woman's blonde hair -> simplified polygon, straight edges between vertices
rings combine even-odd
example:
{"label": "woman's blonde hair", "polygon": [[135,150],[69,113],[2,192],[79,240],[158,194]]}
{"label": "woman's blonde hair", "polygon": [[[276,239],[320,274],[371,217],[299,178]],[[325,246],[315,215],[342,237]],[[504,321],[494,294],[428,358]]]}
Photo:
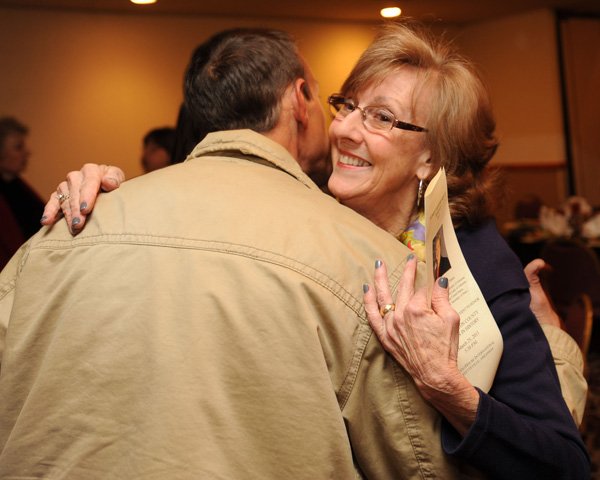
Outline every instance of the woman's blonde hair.
{"label": "woman's blonde hair", "polygon": [[409,20],[404,22],[385,25],[378,36],[363,54],[342,87],[342,94],[352,96],[369,87],[382,81],[391,73],[407,66],[417,68],[421,82],[415,91],[413,102],[421,89],[428,89],[430,94],[430,110],[424,125],[427,129],[426,141],[431,153],[431,160],[435,166],[444,166],[447,174],[450,209],[454,223],[474,225],[491,216],[493,195],[492,190],[496,182],[495,173],[485,168],[499,145],[494,132],[495,123],[487,90],[471,62],[459,54],[445,38],[434,36],[430,30],[415,22]]}

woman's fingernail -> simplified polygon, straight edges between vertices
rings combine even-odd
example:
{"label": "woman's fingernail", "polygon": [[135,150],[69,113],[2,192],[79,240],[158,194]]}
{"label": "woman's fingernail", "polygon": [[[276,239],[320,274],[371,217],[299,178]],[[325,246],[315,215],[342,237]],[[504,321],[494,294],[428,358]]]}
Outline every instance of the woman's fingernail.
{"label": "woman's fingernail", "polygon": [[376,260],[375,263],[375,268],[377,269],[381,267],[382,263],[382,261],[380,260]]}
{"label": "woman's fingernail", "polygon": [[438,281],[439,286],[440,286],[445,289],[446,288],[448,287],[448,279],[445,277],[440,277]]}
{"label": "woman's fingernail", "polygon": [[110,177],[105,180],[115,186],[119,186],[119,182],[116,178]]}
{"label": "woman's fingernail", "polygon": [[47,218],[47,216],[42,216],[40,220],[41,223],[45,221]]}
{"label": "woman's fingernail", "polygon": [[80,223],[80,219],[79,217],[75,217],[74,219],[73,217],[72,223],[72,227],[75,228],[76,228],[76,226]]}
{"label": "woman's fingernail", "polygon": [[369,290],[369,285],[367,284],[363,284],[363,292],[366,294]]}
{"label": "woman's fingernail", "polygon": [[82,211],[86,209],[87,207],[87,202],[82,202],[80,205],[80,211]]}
{"label": "woman's fingernail", "polygon": [[409,261],[415,258],[415,257],[414,253],[410,253],[407,257],[407,261]]}

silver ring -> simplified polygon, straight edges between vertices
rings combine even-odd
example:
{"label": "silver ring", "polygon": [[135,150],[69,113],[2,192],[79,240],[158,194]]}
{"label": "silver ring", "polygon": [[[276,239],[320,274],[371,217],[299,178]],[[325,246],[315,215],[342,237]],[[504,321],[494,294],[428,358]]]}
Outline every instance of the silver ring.
{"label": "silver ring", "polygon": [[391,311],[394,311],[396,307],[394,303],[390,304],[387,304],[380,308],[380,315],[383,317],[388,313]]}

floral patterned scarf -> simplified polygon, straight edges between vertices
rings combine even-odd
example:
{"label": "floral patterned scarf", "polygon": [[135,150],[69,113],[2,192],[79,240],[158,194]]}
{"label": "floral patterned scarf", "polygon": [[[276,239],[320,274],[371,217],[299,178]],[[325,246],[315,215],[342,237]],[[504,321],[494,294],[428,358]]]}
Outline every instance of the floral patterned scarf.
{"label": "floral patterned scarf", "polygon": [[424,211],[420,211],[415,221],[408,226],[406,230],[396,238],[414,252],[418,259],[425,262],[425,216]]}

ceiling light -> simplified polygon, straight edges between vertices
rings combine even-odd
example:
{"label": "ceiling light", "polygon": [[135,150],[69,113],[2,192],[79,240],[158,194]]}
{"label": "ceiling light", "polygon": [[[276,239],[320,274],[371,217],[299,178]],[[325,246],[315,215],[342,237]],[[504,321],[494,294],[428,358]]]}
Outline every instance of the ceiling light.
{"label": "ceiling light", "polygon": [[157,2],[157,0],[130,0],[132,3],[140,5],[144,5],[153,4]]}
{"label": "ceiling light", "polygon": [[397,17],[401,15],[401,9],[397,7],[387,7],[389,8],[384,8],[380,10],[380,15],[385,18],[393,18]]}

